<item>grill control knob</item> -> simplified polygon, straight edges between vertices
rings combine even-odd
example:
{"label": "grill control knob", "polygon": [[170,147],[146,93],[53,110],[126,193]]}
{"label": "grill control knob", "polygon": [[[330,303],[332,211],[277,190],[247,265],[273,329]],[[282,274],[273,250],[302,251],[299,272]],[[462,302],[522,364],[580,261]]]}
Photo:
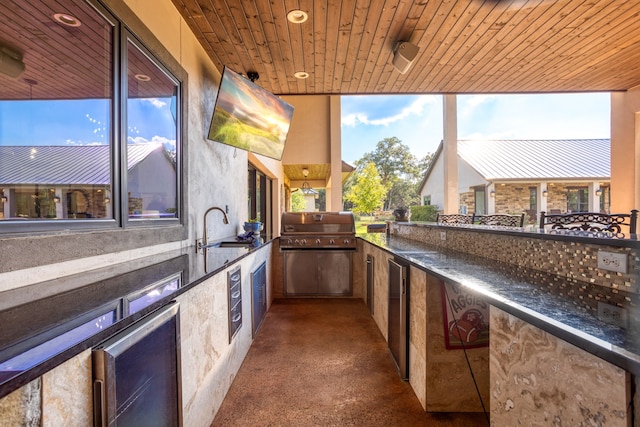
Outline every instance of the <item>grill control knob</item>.
{"label": "grill control knob", "polygon": [[287,239],[287,245],[290,245],[288,246],[292,245],[292,240],[291,239]]}
{"label": "grill control knob", "polygon": [[344,239],[344,245],[349,245],[350,241],[349,239]]}
{"label": "grill control knob", "polygon": [[333,245],[334,243],[335,245],[335,240],[334,239],[330,239],[329,242],[329,244]]}
{"label": "grill control knob", "polygon": [[296,244],[294,245],[299,245],[300,243],[298,239],[295,239],[294,243]]}
{"label": "grill control knob", "polygon": [[307,243],[306,239],[302,239],[301,241],[301,245],[303,246],[307,244]]}
{"label": "grill control knob", "polygon": [[315,243],[317,244],[315,245],[320,245],[321,244],[321,240],[320,239],[316,239]]}

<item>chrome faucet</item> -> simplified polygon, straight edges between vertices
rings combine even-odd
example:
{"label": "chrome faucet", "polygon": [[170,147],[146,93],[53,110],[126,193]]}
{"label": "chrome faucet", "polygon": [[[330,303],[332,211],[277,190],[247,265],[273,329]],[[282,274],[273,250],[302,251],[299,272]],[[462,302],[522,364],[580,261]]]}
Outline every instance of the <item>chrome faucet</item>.
{"label": "chrome faucet", "polygon": [[213,210],[219,210],[223,215],[223,224],[230,224],[226,212],[222,208],[218,207],[210,207],[204,214],[203,222],[204,224],[204,229],[202,241],[197,243],[196,252],[200,249],[207,247],[207,215]]}

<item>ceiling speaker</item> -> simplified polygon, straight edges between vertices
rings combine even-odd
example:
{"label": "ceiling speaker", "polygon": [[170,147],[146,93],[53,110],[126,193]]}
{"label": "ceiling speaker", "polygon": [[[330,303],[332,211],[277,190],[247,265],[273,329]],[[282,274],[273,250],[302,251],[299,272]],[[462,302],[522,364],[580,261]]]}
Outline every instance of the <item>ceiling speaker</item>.
{"label": "ceiling speaker", "polygon": [[408,42],[401,41],[397,45],[394,54],[392,65],[402,74],[406,73],[412,64],[416,57],[418,52],[418,46]]}
{"label": "ceiling speaker", "polygon": [[25,69],[25,65],[22,61],[22,56],[21,54],[10,49],[5,46],[0,45],[0,73],[1,73],[13,78],[17,78],[19,76],[23,73]]}

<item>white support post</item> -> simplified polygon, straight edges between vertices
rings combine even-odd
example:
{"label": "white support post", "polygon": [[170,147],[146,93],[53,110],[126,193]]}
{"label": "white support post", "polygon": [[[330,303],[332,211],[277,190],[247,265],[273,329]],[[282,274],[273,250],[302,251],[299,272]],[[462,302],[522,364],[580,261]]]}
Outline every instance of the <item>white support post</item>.
{"label": "white support post", "polygon": [[459,211],[458,169],[457,142],[457,95],[443,95],[443,101],[444,139],[442,155],[443,155],[444,174],[443,174],[444,205],[443,209],[445,214],[457,214]]}

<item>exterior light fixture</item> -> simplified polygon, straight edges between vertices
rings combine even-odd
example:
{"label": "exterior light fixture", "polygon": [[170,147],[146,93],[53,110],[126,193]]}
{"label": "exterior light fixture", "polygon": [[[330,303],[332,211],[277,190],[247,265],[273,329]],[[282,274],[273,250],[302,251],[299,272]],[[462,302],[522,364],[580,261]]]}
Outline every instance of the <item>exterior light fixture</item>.
{"label": "exterior light fixture", "polygon": [[60,203],[61,200],[59,196],[55,196],[54,195],[53,200],[55,203]]}
{"label": "exterior light fixture", "polygon": [[306,79],[309,77],[309,73],[304,71],[299,71],[294,73],[294,77],[295,77],[298,79]]}
{"label": "exterior light fixture", "polygon": [[491,190],[489,193],[490,197],[495,197],[495,190]]}
{"label": "exterior light fixture", "polygon": [[603,189],[600,188],[596,189],[595,194],[598,198],[599,197],[602,195],[602,190]]}
{"label": "exterior light fixture", "polygon": [[104,199],[104,203],[107,204],[109,204],[111,202],[110,197],[109,199],[108,197]]}
{"label": "exterior light fixture", "polygon": [[3,194],[0,198],[0,201],[4,203],[6,203],[8,200],[8,198],[4,195]]}
{"label": "exterior light fixture", "polygon": [[302,192],[305,194],[311,194],[313,191],[310,185],[306,180],[309,174],[309,171],[306,167],[302,169],[302,173],[304,177],[304,181],[301,187]]}
{"label": "exterior light fixture", "polygon": [[300,24],[306,22],[308,19],[308,14],[302,10],[296,9],[289,12],[288,11],[287,17],[288,21],[295,24]]}
{"label": "exterior light fixture", "polygon": [[546,189],[542,191],[542,195],[543,197],[547,197],[548,193],[548,192]]}

